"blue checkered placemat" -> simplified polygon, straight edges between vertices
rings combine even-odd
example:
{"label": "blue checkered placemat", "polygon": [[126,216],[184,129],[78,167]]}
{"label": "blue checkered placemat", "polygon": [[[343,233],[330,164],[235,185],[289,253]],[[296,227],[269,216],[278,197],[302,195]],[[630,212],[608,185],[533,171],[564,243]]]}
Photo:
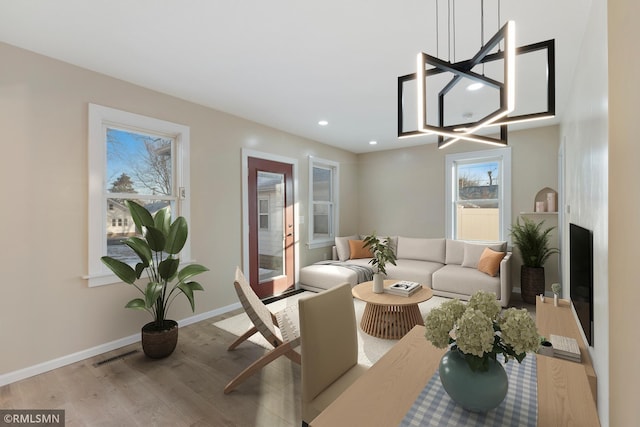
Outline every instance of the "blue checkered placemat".
{"label": "blue checkered placemat", "polygon": [[417,426],[507,426],[519,427],[526,426],[537,427],[537,377],[536,358],[534,354],[529,354],[521,364],[512,359],[504,366],[509,379],[509,388],[504,401],[495,409],[484,414],[469,412],[458,405],[451,399],[442,386],[437,370],[420,394],[400,424],[402,427]]}

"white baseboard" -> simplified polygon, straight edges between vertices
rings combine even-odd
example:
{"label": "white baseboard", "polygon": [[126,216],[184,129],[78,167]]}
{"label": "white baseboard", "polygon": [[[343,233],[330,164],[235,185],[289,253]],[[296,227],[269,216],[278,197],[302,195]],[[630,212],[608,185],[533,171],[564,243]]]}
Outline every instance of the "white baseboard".
{"label": "white baseboard", "polygon": [[[140,334],[135,334],[130,336],[122,338],[87,349],[28,367],[4,374],[0,375],[0,386],[2,386],[49,371],[101,354],[135,343],[140,341]],[[223,314],[241,307],[240,302],[233,304],[183,319],[178,321],[179,326],[185,326]]]}

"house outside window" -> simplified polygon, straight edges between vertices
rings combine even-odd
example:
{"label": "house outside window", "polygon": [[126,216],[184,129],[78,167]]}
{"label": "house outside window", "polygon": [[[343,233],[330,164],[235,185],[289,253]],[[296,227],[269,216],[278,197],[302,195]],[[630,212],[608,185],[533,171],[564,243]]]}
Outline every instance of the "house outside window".
{"label": "house outside window", "polygon": [[504,241],[508,240],[511,217],[511,149],[507,148],[446,155],[446,233],[449,238],[461,240],[482,241]]}
{"label": "house outside window", "polygon": [[308,247],[315,248],[330,246],[334,244],[335,236],[338,229],[338,185],[339,163],[314,157],[310,157],[309,168],[309,240]]}
{"label": "house outside window", "polygon": [[258,204],[259,226],[259,229],[264,230],[269,230],[269,199],[266,197],[258,199]]}
{"label": "house outside window", "polygon": [[[126,206],[126,201],[132,201],[146,207],[152,214],[168,206],[173,217],[181,215],[189,221],[189,200],[187,196],[189,148],[189,127],[97,105],[89,104],[89,161],[90,167],[89,222],[92,226],[89,233],[89,287],[120,282],[102,263],[100,257],[107,255],[131,264],[137,260],[136,254],[121,241],[136,234],[135,225]],[[188,241],[181,254],[181,261],[190,260],[190,247]]]}

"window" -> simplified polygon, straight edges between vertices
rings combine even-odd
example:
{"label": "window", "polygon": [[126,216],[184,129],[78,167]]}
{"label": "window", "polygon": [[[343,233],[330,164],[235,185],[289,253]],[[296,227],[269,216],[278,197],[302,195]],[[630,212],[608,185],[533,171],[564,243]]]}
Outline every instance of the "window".
{"label": "window", "polygon": [[446,227],[447,236],[452,239],[486,241],[507,240],[511,221],[511,153],[510,148],[504,148],[468,153],[446,155],[446,187]]}
{"label": "window", "polygon": [[309,184],[310,188],[309,195],[309,240],[308,247],[315,248],[329,246],[334,244],[335,234],[338,227],[338,163],[313,157],[310,157],[309,170]]}
{"label": "window", "polygon": [[259,229],[264,230],[269,230],[269,198],[260,198],[258,207],[259,223]]}
{"label": "window", "polygon": [[[89,264],[87,279],[90,287],[119,282],[118,278],[99,261],[101,256],[108,255],[126,262],[135,262],[137,256],[121,241],[135,233],[135,227],[125,203],[129,199],[146,207],[152,214],[163,207],[169,206],[173,216],[183,216],[189,221],[188,177],[189,143],[189,127],[97,105],[89,104]],[[188,241],[181,254],[181,260],[186,261],[190,259],[190,247]]]}

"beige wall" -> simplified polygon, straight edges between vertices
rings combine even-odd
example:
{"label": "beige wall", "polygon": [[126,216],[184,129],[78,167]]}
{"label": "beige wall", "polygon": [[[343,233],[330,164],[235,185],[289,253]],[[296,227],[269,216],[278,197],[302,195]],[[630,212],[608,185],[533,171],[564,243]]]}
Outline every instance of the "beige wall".
{"label": "beige wall", "polygon": [[[445,232],[445,155],[454,153],[483,150],[485,146],[475,143],[457,143],[447,149],[439,150],[436,144],[359,155],[359,222],[358,233],[367,234],[374,230],[383,235],[401,235],[417,237],[443,237]],[[523,212],[532,212],[536,195],[544,186],[558,190],[558,168],[559,126],[547,126],[509,133],[509,145],[512,151],[512,222]],[[559,281],[558,256],[554,254],[545,266],[546,284],[549,291],[551,283]],[[557,215],[529,215],[535,221],[545,221],[545,226],[557,226]],[[515,289],[520,287],[520,260],[514,256],[513,275],[512,279]],[[557,248],[557,235],[555,231],[550,244]]]}
{"label": "beige wall", "polygon": [[[81,277],[87,274],[87,234],[88,226],[87,103],[95,103],[191,126],[191,174],[192,216],[190,225],[193,258],[213,270],[200,278],[207,291],[196,297],[196,313],[203,313],[237,302],[231,286],[234,266],[242,264],[241,183],[241,149],[245,148],[298,159],[300,212],[306,216],[308,187],[308,154],[340,162],[342,213],[340,219],[343,229],[350,232],[356,228],[356,155],[187,102],[0,43],[1,72],[0,77],[0,121],[2,152],[0,163],[0,177],[4,190],[4,201],[0,221],[0,234],[4,248],[0,257],[3,275],[0,302],[0,341],[2,345],[0,375],[77,352],[135,334],[149,319],[148,314],[124,309],[123,305],[135,294],[131,288],[120,284],[89,288]],[[330,249],[306,250],[307,233],[306,222],[297,234],[302,265],[329,255]],[[182,319],[191,315],[186,301],[177,301],[172,308],[172,317]]]}
{"label": "beige wall", "polygon": [[[637,401],[640,394],[640,365],[635,362],[640,351],[640,344],[637,317],[640,292],[638,269],[638,242],[640,238],[640,194],[637,189],[640,182],[640,147],[638,135],[638,124],[640,92],[640,59],[637,54],[640,37],[640,3],[635,0],[593,0],[599,5],[596,11],[603,21],[608,14],[609,107],[608,184],[609,193],[608,216],[608,299],[599,314],[609,321],[606,330],[610,335],[602,335],[602,344],[608,347],[608,378],[606,371],[597,375],[608,379],[608,414],[611,426],[640,426],[640,406]],[[607,257],[601,260],[602,268],[606,269]],[[606,167],[606,150],[602,153]],[[604,76],[602,84],[606,84],[607,80]],[[602,203],[599,196],[596,203]]]}

